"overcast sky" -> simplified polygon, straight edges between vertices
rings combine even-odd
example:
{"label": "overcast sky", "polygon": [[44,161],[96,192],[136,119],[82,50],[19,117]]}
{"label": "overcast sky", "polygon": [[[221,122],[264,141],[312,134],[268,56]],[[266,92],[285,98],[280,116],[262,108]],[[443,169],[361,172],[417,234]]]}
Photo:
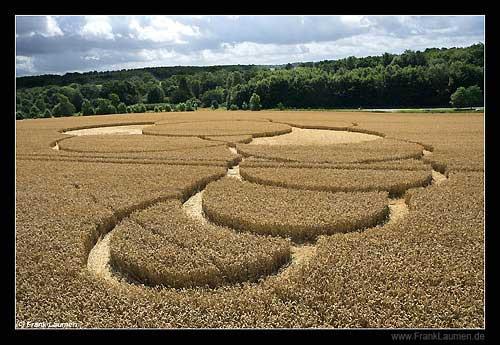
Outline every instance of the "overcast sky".
{"label": "overcast sky", "polygon": [[407,49],[420,50],[430,47],[461,47],[484,41],[484,16],[425,16],[421,17],[405,16],[16,16],[16,76],[74,72],[114,70],[157,66],[251,64],[279,64],[342,58],[353,55],[358,57],[381,54],[385,52],[400,53]]}

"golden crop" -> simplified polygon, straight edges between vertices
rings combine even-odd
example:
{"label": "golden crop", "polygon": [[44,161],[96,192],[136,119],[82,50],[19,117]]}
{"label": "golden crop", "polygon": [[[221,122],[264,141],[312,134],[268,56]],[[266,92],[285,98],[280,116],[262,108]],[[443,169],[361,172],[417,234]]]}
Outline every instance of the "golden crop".
{"label": "golden crop", "polygon": [[136,158],[108,157],[94,156],[73,156],[67,155],[47,156],[49,157],[38,155],[19,155],[18,159],[21,160],[54,161],[85,162],[87,162],[129,164],[154,164],[173,165],[178,166],[182,165],[193,166],[219,166],[228,168],[238,163],[241,157],[233,157],[227,160],[215,159],[196,159],[188,157],[181,157],[177,159],[173,157],[171,159],[142,157]]}
{"label": "golden crop", "polygon": [[237,143],[248,143],[252,141],[252,135],[241,135],[237,136],[206,136],[205,139],[225,142],[229,145],[234,147]]}
{"label": "golden crop", "polygon": [[[73,323],[82,328],[300,328],[305,327],[484,328],[484,114],[386,114],[343,112],[201,111],[180,113],[113,115],[16,121],[16,312],[17,327],[30,327],[26,322]],[[311,127],[327,126],[382,133],[385,138],[362,144],[341,144],[315,148],[284,147],[279,148],[237,143],[230,132],[217,138],[237,145],[239,154],[252,154],[241,163],[241,174],[245,179],[263,178],[265,183],[292,184],[288,189],[218,178],[242,158],[230,152],[225,145],[158,152],[74,152],[51,149],[57,140],[62,147],[76,139],[62,133],[66,129],[108,125],[191,121],[191,128],[212,119],[259,122],[265,132],[270,120]],[[270,224],[278,224],[284,232],[292,230],[284,224],[312,226],[318,221],[335,222],[333,215],[340,210],[364,216],[360,204],[368,210],[383,209],[387,204],[384,191],[403,193],[410,212],[402,219],[347,233],[318,234],[311,256],[302,262],[296,261],[300,246],[280,237],[247,233],[252,227],[277,232]],[[87,270],[87,260],[98,239],[111,230],[112,263],[153,287],[107,281]],[[207,185],[203,201],[230,226],[252,220],[240,231],[194,221],[183,214],[180,204]],[[428,164],[449,176],[444,183],[428,185],[430,173]],[[383,192],[335,192],[294,190],[294,186],[309,189],[324,187],[351,191],[372,188]],[[421,157],[424,147],[433,154]],[[104,143],[96,149],[106,151]]]}
{"label": "golden crop", "polygon": [[245,179],[252,182],[267,185],[298,189],[336,192],[345,191],[387,191],[391,195],[400,195],[410,188],[424,186],[428,185],[432,180],[431,172],[427,170],[399,170],[337,169],[289,168],[273,167],[275,168],[241,167],[240,172],[241,176]]}
{"label": "golden crop", "polygon": [[484,214],[483,173],[453,172],[445,184],[419,190],[410,197],[411,212],[402,222],[368,230],[364,232],[320,237],[315,258],[295,273],[286,284],[275,283],[276,292],[282,301],[298,301],[324,315],[324,322],[335,327],[432,327],[443,328],[482,327],[484,312]]}
{"label": "golden crop", "polygon": [[149,152],[172,151],[186,149],[195,149],[199,148],[223,145],[222,143],[212,142],[195,137],[185,137],[179,138],[138,135],[90,135],[75,137],[61,141],[60,145],[60,150],[76,152],[88,152],[101,153],[105,152],[126,153]]}
{"label": "golden crop", "polygon": [[134,213],[116,228],[111,245],[111,258],[112,264],[148,285],[162,285],[179,288],[202,286],[214,287],[225,284],[256,280],[261,277],[275,272],[290,259],[290,246],[288,242],[276,238],[234,233],[230,229],[211,226],[201,226],[186,216],[181,209],[181,203],[177,200],[170,200],[156,205],[146,210]]}
{"label": "golden crop", "polygon": [[318,235],[352,231],[376,225],[387,218],[389,211],[386,192],[335,193],[295,190],[277,187],[264,186],[229,178],[225,178],[209,185],[203,195],[203,209],[207,217],[214,223],[243,231],[248,231],[260,234],[286,237],[290,237],[295,241],[314,240]]}
{"label": "golden crop", "polygon": [[158,125],[176,123],[190,123],[211,121],[261,121],[268,122],[267,116],[271,113],[263,111],[258,113],[253,113],[246,111],[217,112],[216,112],[200,110],[202,111],[184,113],[180,112],[167,113],[168,116],[161,120],[154,122]]}
{"label": "golden crop", "polygon": [[240,167],[257,167],[290,168],[314,168],[319,169],[323,168],[338,169],[350,169],[357,170],[355,169],[384,170],[431,170],[430,164],[425,164],[422,160],[412,159],[395,160],[387,161],[363,163],[316,163],[294,162],[283,162],[260,158],[249,157],[240,163]]}
{"label": "golden crop", "polygon": [[[169,146],[160,146],[153,141],[150,146],[144,146],[141,148],[136,148],[134,152],[122,152],[128,150],[133,150],[133,148],[124,146],[116,146],[112,149],[108,146],[106,141],[97,141],[101,145],[94,144],[94,151],[84,152],[67,151],[65,144],[81,137],[70,137],[59,141],[59,150],[52,150],[53,144],[47,140],[47,145],[35,147],[29,150],[21,149],[17,152],[17,159],[44,160],[57,160],[115,162],[171,164],[213,165],[230,166],[239,161],[240,157],[233,155],[223,143],[212,141],[208,141],[197,138],[179,138],[179,143],[171,142],[166,142]],[[196,147],[200,142],[204,144],[200,147]],[[126,136],[129,137],[144,137],[142,136]],[[108,152],[111,150],[117,150],[117,152]],[[117,134],[112,137],[120,137]],[[134,138],[130,140],[134,143]],[[152,137],[164,139],[161,137]],[[142,149],[146,151],[138,151]]]}
{"label": "golden crop", "polygon": [[177,137],[181,136],[232,136],[251,135],[254,137],[279,135],[291,132],[291,127],[287,125],[268,122],[266,121],[200,121],[195,123],[191,122],[187,122],[160,124],[144,129],[143,133],[148,135],[171,136]]}
{"label": "golden crop", "polygon": [[396,160],[422,157],[422,148],[417,144],[394,140],[382,139],[371,141],[358,143],[317,146],[283,145],[265,146],[266,145],[237,144],[238,152],[245,156],[251,156],[281,161],[303,162],[314,163],[361,163],[392,160]]}

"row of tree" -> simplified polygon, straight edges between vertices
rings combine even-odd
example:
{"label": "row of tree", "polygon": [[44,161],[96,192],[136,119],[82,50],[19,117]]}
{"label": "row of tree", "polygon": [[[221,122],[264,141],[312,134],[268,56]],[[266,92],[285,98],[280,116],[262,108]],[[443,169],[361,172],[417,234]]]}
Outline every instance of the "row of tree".
{"label": "row of tree", "polygon": [[[428,49],[422,52],[408,51],[398,55],[386,54],[361,58],[351,57],[339,60],[290,64],[279,66],[251,66],[167,67],[109,72],[72,73],[62,76],[38,76],[17,78],[16,105],[18,118],[80,114],[84,115],[135,112],[144,107],[147,111],[166,109],[174,110],[183,109],[193,110],[199,106],[216,108],[222,105],[228,109],[295,108],[357,108],[382,107],[387,108],[424,107],[469,106],[481,106],[484,80],[484,44],[477,44],[466,48]],[[256,106],[256,96],[260,100]]]}

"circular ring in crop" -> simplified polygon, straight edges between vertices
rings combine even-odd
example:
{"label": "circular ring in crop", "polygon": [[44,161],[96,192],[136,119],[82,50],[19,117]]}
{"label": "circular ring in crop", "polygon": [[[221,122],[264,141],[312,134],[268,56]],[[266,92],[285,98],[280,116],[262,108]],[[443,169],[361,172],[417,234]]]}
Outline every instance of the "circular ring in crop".
{"label": "circular ring in crop", "polygon": [[161,137],[137,135],[136,136],[126,135],[90,135],[88,136],[80,136],[67,139],[59,143],[60,150],[79,152],[112,153],[125,153],[146,152],[171,151],[183,149],[198,148],[221,145],[224,143],[207,141],[196,137],[186,138]]}
{"label": "circular ring in crop", "polygon": [[236,233],[226,228],[218,228],[208,225],[202,225],[188,218],[182,211],[178,200],[168,200],[131,215],[115,228],[110,250],[111,264],[130,277],[149,286],[166,286],[175,288],[212,287],[249,281],[254,281],[273,273],[290,261],[290,245],[288,241],[278,238],[256,236],[252,234]]}
{"label": "circular ring in crop", "polygon": [[260,121],[202,121],[198,122],[190,122],[176,123],[156,125],[143,130],[143,134],[149,135],[166,136],[221,136],[252,135],[253,137],[272,136],[288,133],[292,130],[289,125]]}
{"label": "circular ring in crop", "polygon": [[400,195],[410,188],[428,186],[432,180],[431,170],[375,170],[361,169],[357,170],[347,169],[340,169],[290,168],[243,167],[242,167],[240,170],[241,176],[248,181],[260,184],[296,189],[335,192],[376,191],[387,191],[392,196]]}
{"label": "circular ring in crop", "polygon": [[321,163],[364,163],[382,161],[407,159],[411,158],[420,159],[422,156],[422,149],[420,145],[401,141],[386,139],[376,139],[378,140],[367,141],[356,143],[349,143],[315,146],[289,145],[254,145],[250,144],[246,145],[242,144],[237,145],[237,149],[242,155],[275,160],[279,161]]}
{"label": "circular ring in crop", "polygon": [[208,185],[203,196],[203,209],[205,214],[210,220],[219,225],[226,226],[242,231],[247,231],[263,235],[290,237],[295,241],[310,240],[315,238],[319,235],[327,235],[335,233],[352,231],[377,225],[387,218],[389,211],[386,191],[336,193],[291,189],[260,185],[248,182],[242,182],[235,179],[225,178]]}

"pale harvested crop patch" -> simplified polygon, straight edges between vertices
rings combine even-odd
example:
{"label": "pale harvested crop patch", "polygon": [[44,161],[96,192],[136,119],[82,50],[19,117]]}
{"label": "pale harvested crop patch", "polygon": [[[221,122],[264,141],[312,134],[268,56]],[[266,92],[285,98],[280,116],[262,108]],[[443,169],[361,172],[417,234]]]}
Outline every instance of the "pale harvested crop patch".
{"label": "pale harvested crop patch", "polygon": [[368,134],[345,131],[334,130],[307,129],[299,128],[292,128],[292,132],[278,136],[256,138],[249,144],[254,145],[313,145],[311,146],[338,144],[350,143],[354,143],[379,139],[380,137]]}
{"label": "pale harvested crop patch", "polygon": [[387,218],[389,211],[386,192],[346,193],[315,192],[257,185],[252,183],[239,181],[235,179],[225,178],[209,185],[203,195],[203,209],[207,217],[216,224],[227,226],[242,231],[247,231],[259,234],[288,237],[296,241],[313,240],[319,235],[351,231],[370,227],[382,222]]}
{"label": "pale harvested crop patch", "polygon": [[132,125],[112,126],[91,128],[68,131],[65,131],[65,134],[76,136],[95,135],[142,135],[142,129],[146,127],[151,126],[151,124],[146,125]]}

